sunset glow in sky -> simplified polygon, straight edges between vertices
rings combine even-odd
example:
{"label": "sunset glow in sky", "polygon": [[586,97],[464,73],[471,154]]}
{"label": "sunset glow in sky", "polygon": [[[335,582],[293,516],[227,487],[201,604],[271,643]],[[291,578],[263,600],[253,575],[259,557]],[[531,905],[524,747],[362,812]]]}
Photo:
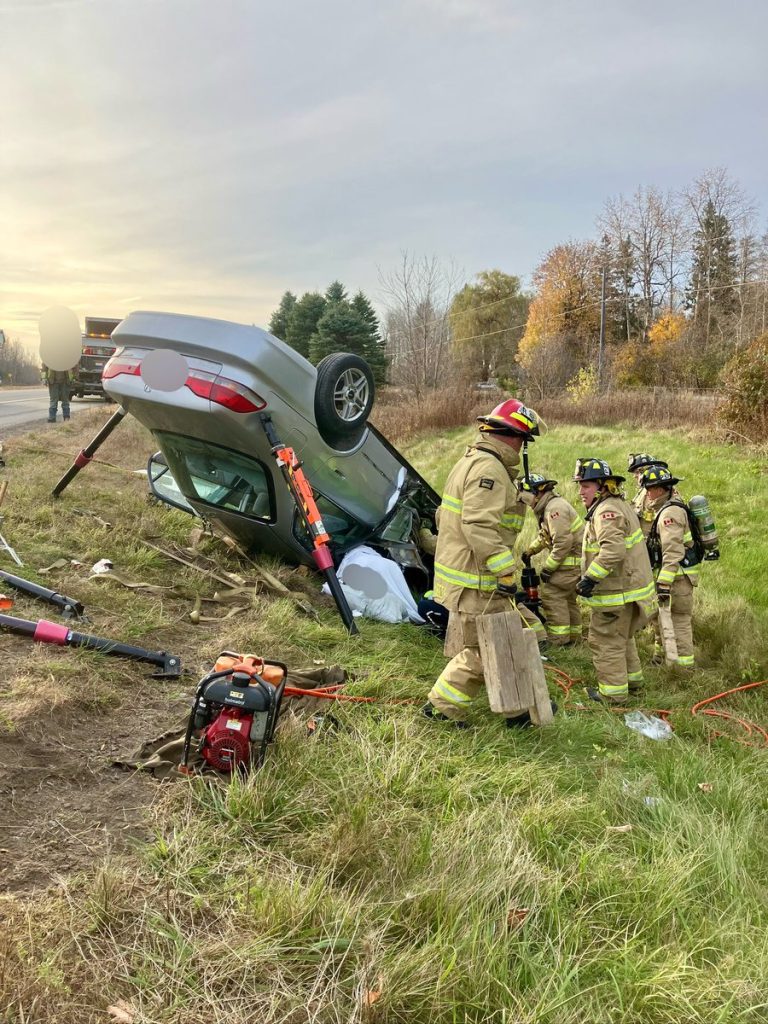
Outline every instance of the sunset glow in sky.
{"label": "sunset glow in sky", "polygon": [[335,277],[378,298],[378,269],[390,270],[403,249],[452,259],[470,275],[493,266],[527,278],[544,252],[559,241],[591,235],[604,198],[646,184],[678,188],[709,167],[725,165],[766,214],[768,207],[767,63],[768,5],[746,0],[632,4],[523,0],[290,0],[277,4],[230,0],[0,0],[0,327],[10,336],[36,342],[38,315],[50,305],[69,305],[80,315],[122,316],[134,309],[160,309],[264,324],[284,291],[323,288]]}

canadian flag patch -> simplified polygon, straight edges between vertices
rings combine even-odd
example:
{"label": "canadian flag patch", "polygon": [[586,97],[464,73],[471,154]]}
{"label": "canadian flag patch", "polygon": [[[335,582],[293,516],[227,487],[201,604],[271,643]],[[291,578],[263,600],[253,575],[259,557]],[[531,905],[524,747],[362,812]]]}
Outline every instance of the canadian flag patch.
{"label": "canadian flag patch", "polygon": [[612,520],[618,517],[616,512],[610,511],[606,511],[601,514],[601,520]]}
{"label": "canadian flag patch", "polygon": [[554,511],[549,514],[549,516],[550,520],[554,520],[560,516],[560,514],[558,511]]}
{"label": "canadian flag patch", "polygon": [[675,519],[670,517],[671,518],[666,518],[662,521],[664,526],[668,526],[675,525]]}

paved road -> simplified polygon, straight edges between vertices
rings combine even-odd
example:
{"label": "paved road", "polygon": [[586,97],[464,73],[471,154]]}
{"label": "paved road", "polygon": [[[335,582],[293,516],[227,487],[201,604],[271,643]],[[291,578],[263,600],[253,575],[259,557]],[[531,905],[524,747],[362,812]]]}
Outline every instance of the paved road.
{"label": "paved road", "polygon": [[[33,426],[48,419],[48,388],[9,388],[4,386],[0,388],[0,436],[4,430],[18,427],[28,423]],[[70,409],[73,416],[86,409],[104,408],[104,402],[96,397],[83,400],[75,400],[71,402]],[[61,423],[61,410],[59,406],[57,421]]]}

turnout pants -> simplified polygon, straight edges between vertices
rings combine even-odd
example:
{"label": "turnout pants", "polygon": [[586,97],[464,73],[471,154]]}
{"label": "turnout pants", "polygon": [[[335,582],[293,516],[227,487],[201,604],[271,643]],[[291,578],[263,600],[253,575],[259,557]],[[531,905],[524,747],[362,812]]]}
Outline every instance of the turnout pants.
{"label": "turnout pants", "polygon": [[[547,632],[545,627],[538,616],[526,606],[522,604],[518,606],[518,610],[523,620],[524,626],[533,630],[538,643],[541,644],[547,640]],[[501,609],[495,609],[507,611],[510,608],[505,608]],[[546,618],[546,611],[544,613]]]}
{"label": "turnout pants", "polygon": [[627,698],[629,689],[639,689],[643,679],[641,667],[634,639],[635,634],[647,621],[645,614],[635,602],[612,608],[592,608],[589,628],[588,643],[592,657],[600,694],[604,697],[618,702]]}
{"label": "turnout pants", "polygon": [[[483,594],[483,603],[488,604],[481,612],[451,611],[451,618],[457,617],[461,626],[463,648],[446,666],[428,694],[428,700],[438,710],[453,720],[464,720],[473,701],[484,686],[484,676],[477,635],[476,619],[482,614],[490,614],[509,611],[512,603],[506,598],[493,597],[488,601]],[[508,715],[522,714],[527,708],[521,708],[517,711],[509,710]]]}
{"label": "turnout pants", "polygon": [[[678,653],[678,664],[684,667],[693,668],[694,664],[694,652],[692,619],[694,599],[694,587],[690,580],[684,574],[674,580],[671,587],[670,608]],[[653,623],[655,635],[655,649],[657,653],[663,654],[663,645],[661,641],[659,622],[657,617]]]}
{"label": "turnout pants", "polygon": [[546,632],[552,645],[564,645],[572,641],[580,640],[582,636],[582,619],[575,589],[579,576],[579,570],[570,570],[564,571],[556,571],[549,583],[541,585],[541,593],[543,610],[546,621]]}

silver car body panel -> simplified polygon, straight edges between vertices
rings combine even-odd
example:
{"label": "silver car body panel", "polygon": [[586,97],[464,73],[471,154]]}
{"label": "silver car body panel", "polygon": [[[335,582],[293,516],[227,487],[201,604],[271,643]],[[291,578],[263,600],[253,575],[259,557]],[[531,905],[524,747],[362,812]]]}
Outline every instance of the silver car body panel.
{"label": "silver car body panel", "polygon": [[[118,348],[108,366],[130,356],[137,360],[153,349],[171,349],[185,358],[188,367],[246,387],[262,399],[282,442],[294,448],[315,493],[331,501],[361,526],[353,532],[356,544],[367,531],[369,536],[389,518],[400,502],[419,490],[417,503],[432,514],[439,497],[374,428],[366,428],[358,443],[348,451],[334,450],[320,436],[314,413],[316,367],[284,343],[258,327],[205,318],[168,313],[136,312],[124,319],[111,337]],[[310,561],[302,531],[296,527],[292,500],[279,474],[257,412],[239,413],[195,394],[187,385],[169,393],[149,387],[139,375],[123,374],[103,380],[106,392],[157,437],[159,446],[172,466],[167,434],[207,443],[256,459],[269,474],[273,512],[270,522],[211,507],[176,480],[188,503],[205,519],[217,519],[237,537],[250,545],[301,561]]]}

